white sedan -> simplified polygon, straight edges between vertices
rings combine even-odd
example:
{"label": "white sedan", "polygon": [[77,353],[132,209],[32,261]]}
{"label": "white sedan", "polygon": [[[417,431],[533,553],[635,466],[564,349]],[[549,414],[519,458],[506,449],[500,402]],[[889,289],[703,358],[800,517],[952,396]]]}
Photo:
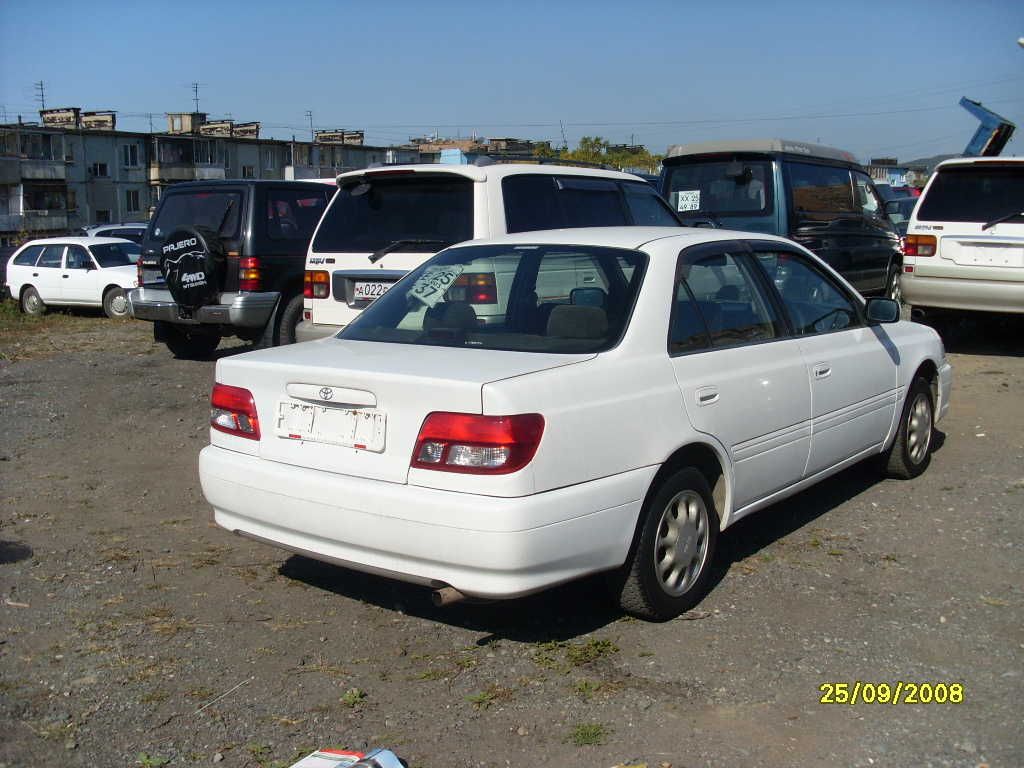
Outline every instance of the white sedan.
{"label": "white sedan", "polygon": [[[650,228],[600,228],[526,233],[449,248],[415,269],[336,337],[219,360],[212,394],[211,443],[200,454],[201,485],[222,528],[325,561],[430,586],[439,605],[473,596],[506,599],[602,570],[623,609],[649,619],[669,619],[692,606],[704,595],[719,530],[862,460],[877,456],[889,475],[910,479],[928,467],[934,424],[948,411],[951,373],[940,338],[928,326],[898,321],[899,306],[889,299],[865,299],[810,251],[782,238],[721,230]],[[482,323],[460,285],[497,273],[504,321]]]}
{"label": "white sedan", "polygon": [[95,237],[63,237],[33,240],[27,243],[11,256],[6,269],[6,284],[12,298],[18,301],[23,312],[32,315],[42,315],[48,306],[101,306],[109,318],[123,318],[128,316],[126,291],[138,286],[137,263],[140,253],[139,245],[126,239]]}

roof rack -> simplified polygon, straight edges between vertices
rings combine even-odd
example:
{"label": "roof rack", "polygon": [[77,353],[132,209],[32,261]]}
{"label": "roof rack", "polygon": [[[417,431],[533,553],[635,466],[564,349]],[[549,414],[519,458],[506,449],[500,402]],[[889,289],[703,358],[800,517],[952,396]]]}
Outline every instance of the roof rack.
{"label": "roof rack", "polygon": [[480,155],[475,157],[472,164],[476,166],[481,167],[497,164],[538,164],[543,165],[547,164],[589,168],[612,171],[619,170],[610,165],[552,157],[520,156],[498,155]]}

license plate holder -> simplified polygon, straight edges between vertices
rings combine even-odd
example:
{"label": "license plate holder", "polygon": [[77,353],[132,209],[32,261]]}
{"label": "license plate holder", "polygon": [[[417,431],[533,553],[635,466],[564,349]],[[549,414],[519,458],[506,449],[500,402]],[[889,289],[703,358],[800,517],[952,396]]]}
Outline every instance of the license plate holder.
{"label": "license plate holder", "polygon": [[372,408],[348,408],[285,400],[280,400],[278,406],[274,430],[279,438],[347,447],[378,453],[384,452],[386,433],[386,412]]}

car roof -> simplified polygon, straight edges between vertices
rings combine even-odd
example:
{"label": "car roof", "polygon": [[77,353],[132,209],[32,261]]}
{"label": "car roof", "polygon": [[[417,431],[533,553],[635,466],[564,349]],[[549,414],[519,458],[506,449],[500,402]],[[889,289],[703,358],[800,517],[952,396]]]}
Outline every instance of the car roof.
{"label": "car roof", "polygon": [[337,180],[339,184],[348,179],[394,175],[413,173],[436,175],[456,175],[465,177],[477,182],[482,182],[489,178],[501,179],[509,176],[530,174],[553,175],[574,175],[644,182],[641,178],[632,174],[612,170],[547,163],[526,163],[497,163],[483,166],[447,164],[411,164],[362,169],[339,174]]}
{"label": "car roof", "polygon": [[534,245],[547,244],[615,247],[619,248],[634,249],[655,241],[677,240],[679,249],[701,243],[734,240],[750,240],[773,241],[789,244],[788,240],[777,236],[746,231],[690,227],[654,227],[616,226],[606,227],[574,228],[523,232],[484,239],[468,241],[452,247],[469,247],[479,245],[529,244]]}
{"label": "car roof", "polygon": [[83,227],[84,230],[91,231],[102,229],[115,228],[146,228],[148,225],[144,222],[127,222],[125,223],[103,224],[96,224]]}
{"label": "car roof", "polygon": [[69,245],[74,244],[86,246],[91,246],[100,244],[117,243],[134,243],[130,240],[124,238],[104,237],[67,236],[65,237],[59,237],[34,239],[23,244],[24,246],[35,245]]}
{"label": "car roof", "polygon": [[284,179],[217,179],[175,183],[165,189],[168,194],[196,188],[219,187],[225,186],[230,187],[280,185],[288,186],[330,184],[334,184],[336,179],[332,178],[321,178],[294,180]]}
{"label": "car roof", "polygon": [[946,167],[976,164],[1024,164],[1024,157],[998,157],[970,157],[954,158],[943,161],[936,166],[936,170]]}
{"label": "car roof", "polygon": [[666,158],[694,155],[750,152],[765,153],[778,153],[836,160],[859,165],[854,155],[844,150],[813,143],[776,138],[759,138],[747,140],[722,140],[670,145],[666,153]]}

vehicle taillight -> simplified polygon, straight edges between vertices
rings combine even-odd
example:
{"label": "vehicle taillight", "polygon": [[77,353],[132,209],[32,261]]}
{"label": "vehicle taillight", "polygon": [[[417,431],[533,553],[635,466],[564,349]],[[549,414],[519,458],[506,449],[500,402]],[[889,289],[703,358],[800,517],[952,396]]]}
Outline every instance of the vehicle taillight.
{"label": "vehicle taillight", "polygon": [[330,296],[330,274],[325,271],[311,271],[307,270],[304,275],[304,288],[303,292],[304,298],[322,299]]}
{"label": "vehicle taillight", "polygon": [[904,248],[904,255],[908,256],[923,257],[930,257],[936,255],[937,242],[936,237],[931,235],[907,235],[905,239]]}
{"label": "vehicle taillight", "polygon": [[463,301],[474,304],[497,304],[497,293],[494,273],[488,272],[479,273],[464,273],[457,278],[447,292],[448,299],[452,301]]}
{"label": "vehicle taillight", "polygon": [[253,397],[249,390],[242,388],[223,384],[215,383],[211,395],[211,408],[210,423],[212,428],[225,433],[255,440],[260,439],[259,420]]}
{"label": "vehicle taillight", "polygon": [[258,257],[244,257],[239,259],[239,290],[246,291],[260,291],[260,265]]}
{"label": "vehicle taillight", "polygon": [[544,430],[544,418],[539,414],[522,414],[506,416],[488,416],[463,413],[433,412],[426,417],[420,430],[410,466],[416,468],[475,474],[505,474],[517,471],[527,465],[535,454]]}

